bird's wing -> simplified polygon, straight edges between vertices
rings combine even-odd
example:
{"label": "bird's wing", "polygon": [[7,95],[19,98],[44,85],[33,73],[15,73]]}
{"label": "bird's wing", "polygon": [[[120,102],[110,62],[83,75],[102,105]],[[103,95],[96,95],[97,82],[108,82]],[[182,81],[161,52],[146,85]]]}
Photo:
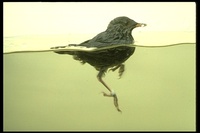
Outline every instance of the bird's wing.
{"label": "bird's wing", "polygon": [[111,44],[115,44],[115,40],[112,39],[112,36],[111,38],[107,32],[103,32],[97,35],[93,38],[89,40],[85,41],[78,45],[81,45],[79,46],[94,47],[99,47],[97,48],[113,45]]}

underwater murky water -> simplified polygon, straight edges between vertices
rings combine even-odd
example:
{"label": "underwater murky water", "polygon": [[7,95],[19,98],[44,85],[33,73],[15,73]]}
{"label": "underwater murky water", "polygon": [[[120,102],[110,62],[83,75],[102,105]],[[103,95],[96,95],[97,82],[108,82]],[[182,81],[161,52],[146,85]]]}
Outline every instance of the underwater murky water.
{"label": "underwater murky water", "polygon": [[126,71],[120,80],[117,72],[108,72],[103,79],[117,93],[119,100],[119,105],[123,114],[117,112],[113,104],[113,99],[102,96],[101,91],[107,91],[105,87],[96,80],[97,71],[91,66],[87,64],[83,65],[76,61],[69,55],[59,55],[52,52],[40,53],[26,53],[4,54],[3,58],[4,76],[4,130],[8,131],[25,130],[33,131],[38,130],[57,130],[61,131],[78,130],[90,130],[94,131],[113,130],[141,131],[160,130],[164,131],[175,130],[195,130],[196,106],[196,77],[196,52],[196,45],[186,44],[177,46],[161,48],[142,48],[138,47],[133,55],[126,62]]}

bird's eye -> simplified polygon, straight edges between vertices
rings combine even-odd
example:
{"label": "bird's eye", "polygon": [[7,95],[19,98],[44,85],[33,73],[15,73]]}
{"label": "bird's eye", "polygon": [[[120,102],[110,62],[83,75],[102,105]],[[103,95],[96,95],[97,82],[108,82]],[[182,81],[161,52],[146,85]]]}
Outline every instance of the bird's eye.
{"label": "bird's eye", "polygon": [[122,22],[126,25],[128,24],[128,21],[126,21]]}

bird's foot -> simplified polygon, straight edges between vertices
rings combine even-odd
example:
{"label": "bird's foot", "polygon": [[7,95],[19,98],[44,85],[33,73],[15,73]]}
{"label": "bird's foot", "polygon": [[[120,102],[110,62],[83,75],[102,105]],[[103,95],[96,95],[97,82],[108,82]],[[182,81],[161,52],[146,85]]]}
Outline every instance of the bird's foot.
{"label": "bird's foot", "polygon": [[116,94],[113,90],[110,94],[108,94],[104,92],[102,92],[103,94],[103,96],[109,97],[113,97],[114,98],[113,101],[114,99],[114,104],[117,110],[117,111],[122,112],[119,108],[117,95]]}
{"label": "bird's foot", "polygon": [[123,64],[119,64],[121,65],[115,66],[115,67],[110,69],[109,72],[110,70],[114,72],[115,70],[119,69],[118,74],[119,72],[119,80],[123,74],[125,70],[125,65]]}
{"label": "bird's foot", "polygon": [[125,70],[125,65],[123,63],[120,67],[118,73],[119,71],[119,77],[120,79],[123,74]]}
{"label": "bird's foot", "polygon": [[110,69],[109,71],[113,71],[113,72],[119,68],[120,66],[119,65],[115,67]]}

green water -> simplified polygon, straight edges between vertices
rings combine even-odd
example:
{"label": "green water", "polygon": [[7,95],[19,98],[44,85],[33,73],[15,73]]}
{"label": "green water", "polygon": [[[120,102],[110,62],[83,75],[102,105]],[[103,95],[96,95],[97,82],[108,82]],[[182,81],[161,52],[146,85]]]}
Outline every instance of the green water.
{"label": "green water", "polygon": [[196,127],[196,85],[196,65],[195,46],[190,44],[163,48],[136,48],[134,55],[126,61],[126,71],[120,80],[117,72],[108,72],[103,79],[117,94],[119,99],[119,105],[123,114],[117,112],[113,104],[113,98],[102,97],[101,91],[107,91],[105,87],[96,80],[97,71],[88,64],[82,65],[76,61],[69,55],[59,55],[52,52],[42,53],[22,53],[3,55],[4,85],[3,93],[4,97],[4,131],[36,131],[40,130],[61,131],[80,130],[97,131],[112,130],[119,131],[125,130],[128,131],[170,131],[174,130],[181,131],[194,131]]}

